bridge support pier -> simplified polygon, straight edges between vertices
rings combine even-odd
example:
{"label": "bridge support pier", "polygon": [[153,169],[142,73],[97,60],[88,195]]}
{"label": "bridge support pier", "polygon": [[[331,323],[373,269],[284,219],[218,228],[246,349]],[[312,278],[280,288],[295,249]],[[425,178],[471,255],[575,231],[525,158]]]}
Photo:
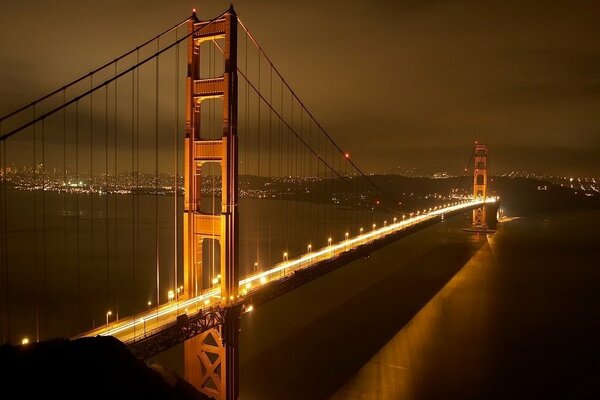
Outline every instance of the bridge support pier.
{"label": "bridge support pier", "polygon": [[[487,196],[487,158],[488,150],[486,144],[475,144],[474,169],[473,194],[474,200],[481,200],[485,201]],[[484,205],[473,210],[473,216],[472,227],[475,229],[487,230],[486,217],[486,206]]]}
{"label": "bridge support pier", "polygon": [[[195,15],[188,21],[188,73],[186,83],[186,130],[184,166],[185,207],[184,220],[184,298],[195,297],[215,285],[219,285],[221,290],[221,306],[224,310],[224,318],[220,325],[184,342],[185,378],[199,390],[212,398],[220,400],[237,400],[239,396],[238,369],[239,361],[239,326],[240,308],[236,303],[238,299],[239,265],[238,168],[237,116],[238,112],[237,61],[237,15],[231,7],[222,17],[211,21],[199,21]],[[201,188],[202,166],[207,163],[219,164],[221,169],[221,211],[216,214],[208,214],[202,211],[202,192]],[[217,140],[201,137],[201,106],[217,99],[223,99],[222,137]],[[222,76],[202,78],[200,73],[202,42],[222,41],[224,72]],[[204,239],[216,240],[220,244],[219,276],[209,283],[209,288],[203,286],[203,257],[202,244]]]}
{"label": "bridge support pier", "polygon": [[202,392],[215,399],[222,400],[237,399],[239,395],[239,345],[240,307],[230,307],[225,312],[223,324],[216,328],[210,329],[188,340],[184,344],[185,379]]}

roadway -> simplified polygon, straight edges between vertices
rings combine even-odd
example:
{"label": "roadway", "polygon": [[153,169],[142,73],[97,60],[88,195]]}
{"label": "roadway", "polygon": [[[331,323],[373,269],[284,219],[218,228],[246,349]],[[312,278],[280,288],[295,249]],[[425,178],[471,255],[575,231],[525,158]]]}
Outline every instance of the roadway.
{"label": "roadway", "polygon": [[[240,302],[250,292],[270,283],[279,280],[292,274],[296,271],[301,270],[322,262],[328,260],[366,244],[372,243],[387,236],[430,221],[446,214],[474,208],[485,203],[480,200],[471,200],[453,203],[416,213],[409,214],[408,218],[396,218],[380,227],[373,226],[370,230],[351,237],[347,234],[345,239],[308,252],[297,258],[291,259],[278,263],[268,270],[246,277],[240,281]],[[216,286],[196,297],[188,299],[174,299],[167,303],[130,317],[124,318],[78,336],[76,337],[87,337],[101,335],[111,335],[124,342],[140,339],[175,321],[178,315],[185,314],[191,315],[201,310],[219,305],[221,301],[220,287]],[[489,198],[484,202],[489,203],[495,202],[496,198]]]}

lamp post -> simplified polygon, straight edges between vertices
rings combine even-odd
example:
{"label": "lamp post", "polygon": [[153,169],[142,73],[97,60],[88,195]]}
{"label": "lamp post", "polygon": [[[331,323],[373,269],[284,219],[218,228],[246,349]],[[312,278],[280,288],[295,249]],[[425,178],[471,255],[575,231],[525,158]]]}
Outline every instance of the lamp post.
{"label": "lamp post", "polygon": [[313,245],[309,244],[307,246],[307,251],[309,254],[312,250],[312,246]]}
{"label": "lamp post", "polygon": [[331,246],[332,242],[332,238],[330,236],[328,239],[328,246]]}
{"label": "lamp post", "polygon": [[110,311],[107,311],[106,316],[106,331],[108,331],[109,322],[109,318],[112,314],[112,311],[108,310]]}
{"label": "lamp post", "polygon": [[288,254],[289,253],[285,252],[283,254],[283,261],[287,261],[288,259]]}
{"label": "lamp post", "polygon": [[349,236],[349,232],[346,232],[345,235],[345,240],[348,240]]}

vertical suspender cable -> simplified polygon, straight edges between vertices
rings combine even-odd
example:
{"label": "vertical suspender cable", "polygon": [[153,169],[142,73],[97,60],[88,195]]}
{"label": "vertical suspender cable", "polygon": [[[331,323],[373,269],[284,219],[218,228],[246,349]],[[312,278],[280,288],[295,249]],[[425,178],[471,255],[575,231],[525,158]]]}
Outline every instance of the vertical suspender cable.
{"label": "vertical suspender cable", "polygon": [[[136,134],[135,141],[136,139],[135,160],[136,165],[135,168],[135,182],[136,192],[135,201],[136,219],[134,244],[135,248],[134,254],[137,253],[139,249],[139,242],[140,234],[139,230],[140,220],[139,213],[140,209],[139,200],[140,197],[139,192],[139,181],[140,167],[139,163],[140,159],[139,154],[139,141],[140,133],[139,129],[140,103],[140,83],[139,79],[141,74],[140,67],[138,67],[136,77],[136,96],[135,127]],[[139,65],[139,48],[136,52],[136,65]],[[138,265],[134,265],[134,271],[137,266]],[[134,287],[135,285],[135,278],[134,280]]]}
{"label": "vertical suspender cable", "polygon": [[[209,280],[212,284],[212,280],[217,276],[216,255],[217,244],[214,239],[210,241],[210,255],[211,267],[209,271]],[[211,214],[215,216],[216,210],[216,175],[213,164],[209,164],[207,169],[210,173],[212,187],[211,194],[212,197],[211,202]],[[208,106],[209,110],[208,121],[209,138],[211,138],[214,133],[214,116],[215,112],[214,101],[209,101]],[[214,77],[215,71],[214,65],[215,57],[215,43],[213,40],[208,54],[209,58],[208,63],[210,77]],[[215,227],[213,223],[212,229],[213,239],[215,235]]]}
{"label": "vertical suspender cable", "polygon": [[[177,44],[175,48],[175,140],[174,145],[175,155],[174,178],[174,238],[173,236],[174,244],[174,266],[173,270],[174,286],[177,294],[179,295],[178,274],[178,184],[179,150],[179,70],[179,44]],[[175,39],[178,40],[178,28],[175,31]]]}
{"label": "vertical suspender cable", "polygon": [[[93,157],[93,93],[90,93],[90,165],[90,179],[89,186],[90,208],[90,264],[92,268],[92,272],[95,276],[96,272],[96,268],[94,268],[95,260],[94,253],[94,198],[95,194],[93,189],[94,180]],[[93,73],[90,77],[90,89],[94,88],[93,87]],[[92,317],[94,314],[93,312],[95,307],[92,302]]]}
{"label": "vertical suspender cable", "polygon": [[43,290],[43,294],[42,298],[43,304],[43,333],[47,334],[48,309],[47,288],[47,267],[46,263],[47,259],[47,246],[46,242],[47,238],[46,219],[46,198],[45,194],[46,190],[46,170],[45,147],[45,119],[43,119],[41,127],[42,131],[41,133],[42,147],[42,190],[42,231],[43,235],[42,248],[42,268]]}
{"label": "vertical suspender cable", "polygon": [[[114,150],[114,177],[113,182],[115,190],[114,199],[114,258],[115,276],[116,280],[115,285],[115,317],[118,322],[119,318],[119,288],[120,290],[118,246],[119,242],[118,237],[118,197],[119,189],[117,165],[118,154],[118,150],[117,148],[118,144],[117,140],[118,134],[118,78],[114,82]],[[114,64],[114,76],[117,77],[118,60],[116,60]]]}
{"label": "vertical suspender cable", "polygon": [[[272,180],[272,116],[273,112],[271,110],[269,113],[269,134],[268,145],[269,149],[268,156],[268,178]],[[268,245],[266,262],[269,267],[271,264],[271,235],[272,213],[271,206],[267,204],[268,212]],[[273,102],[273,72],[271,66],[270,70],[269,91],[270,92],[269,99],[271,106]]]}
{"label": "vertical suspender cable", "polygon": [[[283,152],[282,129],[282,120],[278,118],[278,148],[279,146],[278,155],[278,182],[279,184],[278,187],[281,194],[281,187],[283,175]],[[281,115],[284,115],[283,102],[283,83],[281,83],[280,88],[280,104],[279,106]]]}
{"label": "vertical suspender cable", "polygon": [[6,175],[7,171],[6,162],[6,153],[7,141],[2,141],[2,168],[3,173],[2,186],[2,213],[3,217],[1,230],[2,228],[3,233],[1,246],[3,250],[2,255],[4,269],[3,270],[3,291],[4,295],[3,326],[3,343],[8,343],[10,335],[10,319],[9,284],[8,244],[8,226],[7,221],[8,217],[7,210],[7,179]]}
{"label": "vertical suspender cable", "polygon": [[79,182],[80,178],[79,173],[79,100],[75,104],[75,137],[76,146],[75,157],[76,158],[75,165],[75,170],[77,190],[76,195],[76,264],[76,273],[77,295],[77,322],[81,321],[82,317],[81,312],[81,293],[80,270],[80,187]]}
{"label": "vertical suspender cable", "polygon": [[[66,106],[62,110],[63,145],[63,211],[63,237],[64,241],[63,246],[63,254],[64,258],[63,263],[65,280],[68,275],[68,262],[69,260],[67,255],[68,251],[67,238],[68,234],[67,223],[67,197],[68,193],[66,183],[67,185],[66,140],[66,132],[67,128],[66,119],[67,121],[66,112]],[[69,336],[69,308],[65,305],[64,334],[65,336]],[[63,106],[66,101],[66,88],[63,91]],[[64,297],[65,304],[67,303],[71,300],[68,294]],[[67,289],[64,293],[68,293]]]}
{"label": "vertical suspender cable", "polygon": [[[36,340],[38,343],[40,339],[39,320],[39,279],[38,262],[37,217],[37,168],[36,149],[37,145],[36,130],[36,124],[33,124],[32,129],[33,141],[32,139],[33,147],[33,156],[32,160],[33,168],[32,172],[33,174],[34,187],[33,194],[33,224],[34,246],[34,278],[35,286],[34,284],[35,298],[35,322]],[[32,109],[33,113],[33,119],[35,119],[35,104]]]}
{"label": "vertical suspender cable", "polygon": [[[132,190],[131,203],[131,263],[132,281],[131,294],[129,298],[131,303],[134,304],[136,299],[136,267],[135,269],[136,261],[135,242],[136,238],[135,233],[135,226],[136,222],[135,215],[135,199],[138,195],[137,190]],[[135,80],[137,69],[133,69],[131,75],[131,182],[135,182],[135,155],[134,151],[135,139]],[[134,339],[136,336],[136,329],[135,318],[134,321]]]}
{"label": "vertical suspender cable", "polygon": [[[160,305],[160,264],[159,241],[158,212],[158,150],[159,140],[158,142],[159,117],[158,113],[159,107],[159,55],[156,56],[155,75],[155,150],[155,187],[154,200],[155,206],[155,238],[156,260],[156,317],[158,321],[158,308]],[[160,38],[157,38],[157,53],[160,48]]]}
{"label": "vertical suspender cable", "polygon": [[106,306],[110,306],[111,302],[110,286],[110,265],[109,242],[109,194],[114,195],[114,191],[109,191],[109,169],[108,146],[108,130],[109,120],[108,111],[109,107],[108,100],[108,84],[105,87],[105,162],[105,194],[106,192],[105,201],[105,216],[104,214],[105,222],[105,254],[106,290]]}
{"label": "vertical suspender cable", "polygon": [[[249,137],[249,91],[249,85],[247,81],[245,84],[245,93],[244,116],[244,135],[243,139],[244,145],[244,156],[243,160],[244,170],[244,178],[248,183],[248,159]],[[245,38],[245,73],[248,77],[248,36],[246,33]],[[245,251],[246,257],[249,257],[249,240],[247,239],[244,241],[245,245]],[[248,229],[249,223],[241,224],[244,228],[244,237],[248,238]]]}
{"label": "vertical suspender cable", "polygon": [[[258,54],[258,87],[259,95],[257,98],[258,113],[257,114],[258,133],[257,144],[257,182],[260,182],[260,163],[261,141],[261,100],[260,96],[261,92],[261,52],[259,49]],[[255,262],[260,265],[259,255],[260,237],[260,214],[259,201],[255,201],[256,229],[256,251]]]}

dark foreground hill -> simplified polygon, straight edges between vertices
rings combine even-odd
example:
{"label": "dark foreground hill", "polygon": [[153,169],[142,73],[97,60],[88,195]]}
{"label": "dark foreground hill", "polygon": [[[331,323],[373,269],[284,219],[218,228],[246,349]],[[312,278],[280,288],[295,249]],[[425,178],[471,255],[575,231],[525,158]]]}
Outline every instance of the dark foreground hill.
{"label": "dark foreground hill", "polygon": [[73,340],[61,339],[22,346],[3,345],[0,349],[0,381],[2,388],[2,398],[10,398],[9,393],[14,393],[16,398],[28,399],[41,398],[72,399],[176,399],[187,400],[208,398],[195,390],[191,385],[160,367],[149,367],[142,361],[135,358],[120,341],[111,337],[96,337]]}

